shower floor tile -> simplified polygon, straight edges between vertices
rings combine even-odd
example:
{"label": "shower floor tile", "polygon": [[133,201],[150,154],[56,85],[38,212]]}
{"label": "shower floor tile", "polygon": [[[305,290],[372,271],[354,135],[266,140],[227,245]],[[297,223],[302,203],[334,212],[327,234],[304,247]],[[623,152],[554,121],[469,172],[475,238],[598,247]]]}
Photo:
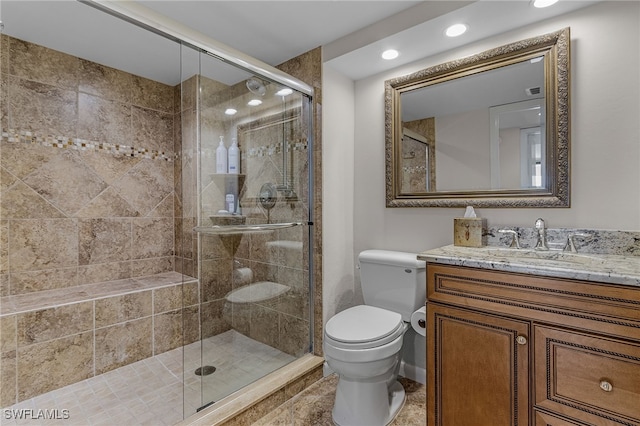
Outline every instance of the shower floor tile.
{"label": "shower floor tile", "polygon": [[[251,339],[235,331],[231,330],[217,336],[160,354],[74,384],[38,396],[1,410],[0,425],[41,425],[88,426],[111,425],[141,426],[145,425],[170,426],[195,413],[198,408],[209,402],[218,400],[296,359],[278,350]],[[59,420],[32,419],[38,415],[38,410],[57,410]],[[207,376],[198,376],[193,373],[201,364],[201,358],[203,365],[215,366],[217,371]],[[31,416],[31,419],[16,420],[7,416],[7,410],[19,410],[13,413]],[[68,419],[61,418],[66,414],[61,410],[68,410]]]}

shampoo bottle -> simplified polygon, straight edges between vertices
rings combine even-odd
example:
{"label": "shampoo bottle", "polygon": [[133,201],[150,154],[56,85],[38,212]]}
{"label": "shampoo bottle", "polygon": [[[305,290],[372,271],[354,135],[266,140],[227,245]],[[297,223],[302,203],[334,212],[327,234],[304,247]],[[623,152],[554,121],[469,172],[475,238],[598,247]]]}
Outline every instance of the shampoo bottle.
{"label": "shampoo bottle", "polygon": [[229,147],[228,152],[228,173],[233,174],[239,174],[240,170],[240,155],[239,150],[236,139],[233,137],[233,144]]}
{"label": "shampoo bottle", "polygon": [[229,213],[234,214],[235,212],[235,198],[233,194],[226,194],[225,200],[226,202],[226,206]]}
{"label": "shampoo bottle", "polygon": [[223,136],[220,136],[220,142],[218,147],[216,151],[216,173],[223,174],[227,173],[227,150],[224,144]]}

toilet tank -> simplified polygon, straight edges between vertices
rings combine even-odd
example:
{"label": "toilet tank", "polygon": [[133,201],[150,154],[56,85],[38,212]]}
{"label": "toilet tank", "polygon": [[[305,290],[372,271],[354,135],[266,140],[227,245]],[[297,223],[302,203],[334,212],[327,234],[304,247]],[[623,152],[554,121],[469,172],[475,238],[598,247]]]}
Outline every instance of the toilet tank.
{"label": "toilet tank", "polygon": [[382,308],[401,314],[404,321],[409,322],[411,314],[420,307],[424,306],[426,298],[426,262],[417,259],[417,253],[412,253],[381,250],[367,250],[360,253],[359,258],[361,277],[361,285],[365,304]]}

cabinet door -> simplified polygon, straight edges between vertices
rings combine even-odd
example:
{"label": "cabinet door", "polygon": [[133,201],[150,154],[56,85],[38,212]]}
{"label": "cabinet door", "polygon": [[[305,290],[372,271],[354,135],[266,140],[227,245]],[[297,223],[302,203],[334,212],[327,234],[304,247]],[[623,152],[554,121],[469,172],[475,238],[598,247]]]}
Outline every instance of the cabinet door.
{"label": "cabinet door", "polygon": [[454,308],[428,302],[427,350],[428,356],[427,372],[428,378],[427,418],[429,426],[525,426],[529,425],[529,345],[530,323],[475,311]]}

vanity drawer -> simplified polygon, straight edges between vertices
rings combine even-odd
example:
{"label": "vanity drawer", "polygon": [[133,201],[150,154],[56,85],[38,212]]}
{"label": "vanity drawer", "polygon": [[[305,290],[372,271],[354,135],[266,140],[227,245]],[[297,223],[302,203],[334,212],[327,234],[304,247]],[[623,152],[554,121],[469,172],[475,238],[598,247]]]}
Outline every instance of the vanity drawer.
{"label": "vanity drawer", "polygon": [[640,341],[640,287],[608,284],[549,277],[544,277],[473,268],[427,263],[427,301],[481,310],[514,317],[527,318],[535,321],[636,340]]}
{"label": "vanity drawer", "polygon": [[534,346],[535,406],[591,425],[640,425],[640,344],[555,328],[534,325]]}
{"label": "vanity drawer", "polygon": [[584,424],[564,419],[544,412],[536,411],[535,414],[535,426],[584,426]]}

